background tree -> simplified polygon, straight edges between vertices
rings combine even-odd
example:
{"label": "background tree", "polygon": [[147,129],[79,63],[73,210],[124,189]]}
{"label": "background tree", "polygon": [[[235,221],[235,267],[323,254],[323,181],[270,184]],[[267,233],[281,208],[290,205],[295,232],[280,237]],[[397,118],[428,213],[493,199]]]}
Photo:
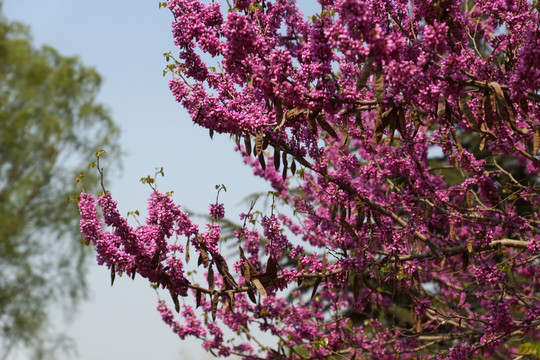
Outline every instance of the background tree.
{"label": "background tree", "polygon": [[[167,54],[173,95],[189,112],[194,122],[214,132],[233,136],[245,162],[272,185],[271,206],[261,211],[252,208],[240,217],[244,223],[234,235],[239,256],[227,259],[220,245],[225,208],[218,200],[209,206],[211,221],[200,230],[173,201],[171,195],[156,191],[154,178],[143,179],[152,186],[146,223],[134,228],[119,214],[111,194],[105,191],[98,199],[109,232],[98,218],[94,196],[83,192],[80,203],[81,227],[87,242],[96,245],[99,263],[108,266],[113,274],[141,275],[170,293],[179,321],[163,299],[157,305],[163,319],[182,338],[192,336],[202,339],[204,348],[221,356],[235,354],[249,358],[309,359],[313,358],[434,359],[506,358],[539,354],[540,326],[540,186],[538,182],[540,138],[540,20],[538,2],[508,1],[450,1],[320,0],[320,12],[306,18],[292,1],[233,1],[223,5],[192,0],[170,0],[166,4],[174,15],[173,32],[180,55]],[[204,279],[191,277],[193,267],[204,268]],[[256,334],[261,331],[273,336],[276,341],[266,342]],[[198,255],[197,265],[189,265],[190,252]],[[178,297],[193,295],[195,307]],[[227,338],[226,327],[236,335]]]}
{"label": "background tree", "polygon": [[0,275],[0,359],[7,359],[17,348],[32,352],[34,358],[54,357],[56,351],[66,345],[66,337],[51,332],[49,311],[71,311],[85,295],[85,270],[90,252],[80,246],[77,225],[77,209],[65,199],[76,192],[72,181],[85,166],[87,155],[105,145],[115,153],[117,130],[105,108],[94,100],[102,80],[94,69],[83,66],[76,57],[63,57],[50,47],[37,48],[33,45],[27,28],[0,15]]}

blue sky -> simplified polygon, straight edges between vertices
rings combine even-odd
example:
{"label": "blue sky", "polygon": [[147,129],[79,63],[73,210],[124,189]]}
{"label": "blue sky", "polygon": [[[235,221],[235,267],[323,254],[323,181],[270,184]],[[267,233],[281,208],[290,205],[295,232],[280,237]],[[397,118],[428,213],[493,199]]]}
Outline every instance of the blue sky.
{"label": "blue sky", "polygon": [[[206,130],[194,126],[181,106],[175,102],[167,87],[168,78],[163,78],[162,73],[165,62],[162,54],[171,50],[175,53],[170,30],[172,18],[167,9],[158,9],[158,0],[47,0],[4,0],[3,12],[6,17],[29,25],[36,45],[51,45],[64,55],[80,57],[85,65],[95,67],[103,77],[103,85],[98,98],[110,108],[113,117],[122,130],[120,141],[125,151],[123,173],[105,179],[107,186],[118,201],[122,213],[132,210],[144,210],[149,188],[139,182],[140,178],[153,173],[156,167],[164,167],[166,176],[159,183],[160,191],[174,190],[176,200],[185,207],[198,212],[205,212],[209,203],[215,200],[215,184],[226,184],[228,192],[220,194],[220,199],[228,206],[227,213],[233,220],[244,208],[240,200],[252,191],[268,189],[265,184],[252,178],[250,169],[243,165],[227,136],[217,136],[211,141]],[[91,299],[81,305],[80,310],[68,326],[59,315],[55,325],[75,339],[81,360],[156,359],[164,360],[197,359],[204,357],[199,342],[192,340],[181,342],[161,320],[155,308],[157,304],[156,293],[141,279],[118,278],[111,289],[108,269],[93,264],[89,272]]]}

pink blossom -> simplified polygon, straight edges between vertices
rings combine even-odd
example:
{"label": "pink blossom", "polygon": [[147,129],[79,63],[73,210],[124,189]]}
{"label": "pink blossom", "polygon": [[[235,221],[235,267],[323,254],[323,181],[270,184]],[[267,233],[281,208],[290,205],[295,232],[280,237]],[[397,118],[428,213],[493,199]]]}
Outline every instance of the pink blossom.
{"label": "pink blossom", "polygon": [[[99,262],[119,274],[140,275],[170,294],[179,313],[175,315],[162,301],[158,308],[163,320],[182,338],[190,336],[202,339],[204,348],[218,355],[293,359],[337,357],[385,359],[427,357],[465,360],[480,355],[516,356],[520,333],[537,340],[540,237],[540,189],[538,185],[540,126],[538,9],[531,2],[510,0],[444,1],[320,0],[315,13],[304,17],[301,2],[240,0],[224,4],[194,0],[169,0],[168,7],[174,15],[172,31],[177,51],[172,61],[174,77],[169,84],[171,92],[197,125],[233,138],[245,164],[272,187],[267,206],[247,206],[237,226],[225,220],[225,205],[217,201],[208,207],[212,221],[199,229],[168,194],[150,193],[146,223],[133,228],[118,212],[116,203],[108,192],[97,199],[104,219],[98,217],[94,196],[82,193],[80,198],[81,228],[86,243],[95,245]],[[256,334],[266,333],[272,340],[267,342]],[[198,259],[188,264],[189,250]],[[180,306],[179,296],[189,296]]]}

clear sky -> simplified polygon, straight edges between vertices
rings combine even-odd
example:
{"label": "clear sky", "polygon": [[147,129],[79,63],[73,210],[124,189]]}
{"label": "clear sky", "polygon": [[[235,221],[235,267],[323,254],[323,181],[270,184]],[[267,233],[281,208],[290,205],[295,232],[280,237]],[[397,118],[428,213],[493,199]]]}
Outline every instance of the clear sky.
{"label": "clear sky", "polygon": [[[36,44],[53,46],[63,55],[79,56],[85,65],[95,67],[103,77],[103,85],[98,98],[110,108],[113,118],[122,129],[121,144],[125,151],[123,172],[113,177],[106,177],[106,185],[118,201],[123,215],[129,210],[144,210],[150,189],[139,182],[140,178],[153,173],[155,167],[164,167],[166,177],[159,182],[159,188],[164,191],[174,190],[177,202],[197,212],[206,212],[209,203],[215,200],[215,184],[226,184],[228,192],[220,194],[220,199],[228,206],[227,215],[238,220],[236,215],[247,207],[241,205],[241,199],[252,191],[268,189],[265,184],[252,178],[250,169],[243,165],[239,155],[232,150],[234,144],[225,136],[215,136],[211,142],[207,131],[193,125],[180,105],[175,102],[167,87],[168,78],[161,76],[165,61],[162,54],[170,50],[175,53],[170,30],[172,17],[167,9],[158,9],[158,0],[4,0],[3,13],[11,20],[17,20],[29,25]],[[75,339],[81,360],[140,360],[157,359],[164,360],[197,359],[205,357],[200,349],[200,343],[191,339],[184,342],[177,338],[161,320],[155,308],[157,304],[156,293],[141,279],[118,278],[111,289],[109,271],[94,264],[89,271],[91,300],[84,303],[70,325],[65,325],[60,317],[55,324]]]}

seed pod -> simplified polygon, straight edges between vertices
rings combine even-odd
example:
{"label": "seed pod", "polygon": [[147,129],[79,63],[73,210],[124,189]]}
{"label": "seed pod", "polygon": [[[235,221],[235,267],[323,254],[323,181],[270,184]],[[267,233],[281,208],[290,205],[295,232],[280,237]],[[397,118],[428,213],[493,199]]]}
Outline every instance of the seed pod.
{"label": "seed pod", "polygon": [[244,137],[244,143],[246,152],[248,156],[251,156],[252,150],[250,135],[248,134],[247,133]]}
{"label": "seed pod", "polygon": [[382,64],[379,62],[375,71],[374,81],[374,85],[375,93],[377,104],[382,104],[384,101],[384,78],[382,72]]}
{"label": "seed pod", "polygon": [[361,75],[360,76],[357,80],[356,85],[356,90],[359,91],[363,88],[364,88],[371,73],[373,61],[373,55],[369,54],[364,64]]}
{"label": "seed pod", "polygon": [[444,96],[440,96],[438,99],[437,106],[437,110],[436,108],[437,113],[437,117],[440,119],[442,118],[446,111],[446,99]]}
{"label": "seed pod", "polygon": [[273,157],[274,167],[276,171],[278,171],[280,167],[281,156],[279,146],[274,146],[274,152]]}
{"label": "seed pod", "polygon": [[534,132],[533,143],[533,154],[531,155],[536,156],[538,153],[539,148],[540,150],[540,130],[538,129]]}
{"label": "seed pod", "polygon": [[471,128],[473,130],[478,132],[479,128],[475,118],[466,100],[462,95],[459,99],[459,106],[464,115],[467,122]]}
{"label": "seed pod", "polygon": [[255,155],[258,156],[262,153],[263,147],[263,132],[262,128],[259,128],[256,133],[255,142]]}

